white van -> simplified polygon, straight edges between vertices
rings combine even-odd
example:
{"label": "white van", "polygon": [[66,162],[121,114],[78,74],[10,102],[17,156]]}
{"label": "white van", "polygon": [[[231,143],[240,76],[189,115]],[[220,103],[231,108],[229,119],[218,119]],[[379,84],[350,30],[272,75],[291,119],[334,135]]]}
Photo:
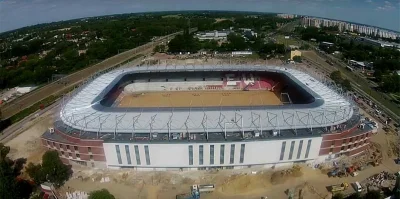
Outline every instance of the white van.
{"label": "white van", "polygon": [[354,183],[353,184],[353,188],[354,188],[356,192],[361,193],[363,190],[360,183],[358,181]]}

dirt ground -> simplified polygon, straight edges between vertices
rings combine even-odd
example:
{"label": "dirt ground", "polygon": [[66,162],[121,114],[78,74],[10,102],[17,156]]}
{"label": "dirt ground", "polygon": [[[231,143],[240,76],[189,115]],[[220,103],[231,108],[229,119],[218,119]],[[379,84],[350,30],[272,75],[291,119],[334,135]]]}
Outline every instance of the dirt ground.
{"label": "dirt ground", "polygon": [[123,95],[119,104],[120,107],[189,107],[204,106],[208,107],[219,106],[235,106],[278,105],[282,104],[279,98],[275,94],[274,92],[268,91],[228,91],[187,91],[157,92],[135,93],[128,95]]}
{"label": "dirt ground", "polygon": [[36,163],[40,162],[43,154],[44,154],[45,150],[41,143],[40,137],[47,129],[53,125],[53,116],[52,112],[51,112],[44,115],[37,119],[37,123],[36,123],[22,133],[5,144],[11,148],[9,157],[13,159],[22,158],[27,158],[27,163],[32,162]]}

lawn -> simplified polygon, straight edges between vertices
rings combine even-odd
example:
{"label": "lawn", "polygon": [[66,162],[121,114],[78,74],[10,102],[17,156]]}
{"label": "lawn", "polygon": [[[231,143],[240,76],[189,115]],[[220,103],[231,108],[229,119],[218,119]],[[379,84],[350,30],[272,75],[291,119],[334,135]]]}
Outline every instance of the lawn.
{"label": "lawn", "polygon": [[277,35],[275,38],[277,42],[277,43],[282,44],[284,44],[286,46],[291,45],[295,45],[299,47],[300,47],[301,43],[298,41],[290,37],[289,39],[285,39],[285,36],[283,35]]}

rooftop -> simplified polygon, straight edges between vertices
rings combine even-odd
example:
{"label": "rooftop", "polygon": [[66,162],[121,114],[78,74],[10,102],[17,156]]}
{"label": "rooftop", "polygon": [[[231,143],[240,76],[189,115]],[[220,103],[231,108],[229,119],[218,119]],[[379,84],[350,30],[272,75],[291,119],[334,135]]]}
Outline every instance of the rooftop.
{"label": "rooftop", "polygon": [[[177,133],[194,132],[239,132],[267,130],[281,130],[324,127],[338,125],[347,121],[353,116],[353,109],[351,104],[347,99],[332,88],[307,74],[290,68],[271,66],[241,66],[222,67],[212,66],[147,66],[116,70],[100,75],[79,88],[70,97],[63,100],[60,113],[60,119],[63,123],[72,128],[82,131],[98,132],[103,133],[114,132],[131,134],[133,132],[141,132],[149,134],[173,132]],[[250,71],[254,72],[265,71],[283,73],[294,81],[314,97],[315,101],[309,104],[296,104],[272,106],[244,106],[222,107],[167,107],[137,108],[105,107],[99,103],[105,96],[122,77],[129,74],[171,72],[180,72],[182,71],[188,72],[239,71]]]}
{"label": "rooftop", "polygon": [[[239,141],[256,141],[294,138],[315,137],[331,133],[341,132],[350,129],[359,124],[361,116],[356,112],[346,123],[332,127],[332,126],[320,128],[290,129],[276,131],[276,134],[270,130],[255,131],[235,132],[227,132],[226,135],[222,132],[214,133],[204,133],[204,132],[188,134],[185,135],[181,133],[171,132],[170,134],[166,133],[158,133],[152,134],[137,132],[128,134],[126,133],[102,132],[94,132],[82,131],[70,128],[60,121],[55,122],[55,128],[60,131],[69,135],[83,139],[101,139],[107,142],[151,142],[169,142],[173,143],[184,142],[205,142],[203,141],[212,142]],[[43,137],[49,139],[66,143],[71,143],[56,133],[51,133],[47,131],[43,135]],[[364,129],[357,129],[349,135],[347,137],[353,136],[372,130],[368,125],[365,125]]]}

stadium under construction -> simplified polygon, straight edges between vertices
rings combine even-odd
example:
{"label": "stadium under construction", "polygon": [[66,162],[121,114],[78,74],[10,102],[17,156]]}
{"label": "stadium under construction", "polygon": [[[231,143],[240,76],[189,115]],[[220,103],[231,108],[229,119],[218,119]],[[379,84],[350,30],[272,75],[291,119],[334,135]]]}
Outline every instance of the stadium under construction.
{"label": "stadium under construction", "polygon": [[108,71],[92,77],[60,101],[60,109],[53,127],[42,135],[42,144],[49,149],[57,150],[65,163],[76,163],[99,168],[134,168],[138,170],[192,170],[282,166],[300,162],[311,163],[319,163],[344,155],[352,156],[358,154],[367,148],[374,127],[361,119],[357,106],[353,104],[351,97],[328,81],[289,67],[239,65],[241,66],[203,66],[140,66]]}

